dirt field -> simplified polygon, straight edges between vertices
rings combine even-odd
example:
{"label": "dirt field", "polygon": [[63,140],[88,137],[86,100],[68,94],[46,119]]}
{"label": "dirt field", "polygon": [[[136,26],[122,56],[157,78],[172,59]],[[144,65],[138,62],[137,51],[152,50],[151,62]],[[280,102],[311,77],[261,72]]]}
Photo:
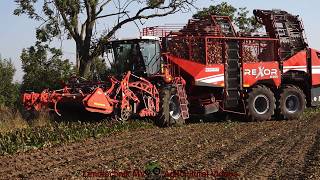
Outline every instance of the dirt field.
{"label": "dirt field", "polygon": [[8,156],[0,157],[0,179],[24,178],[33,179],[54,178],[81,179],[85,176],[109,176],[108,172],[122,176],[137,176],[138,172],[143,172],[150,161],[157,161],[157,165],[161,170],[162,176],[180,177],[178,176],[211,178],[215,176],[244,176],[249,178],[266,177],[286,179],[297,178],[306,178],[315,179],[320,178],[320,122],[319,118],[312,118],[308,120],[257,122],[250,123],[246,122],[221,122],[190,124],[185,127],[144,129],[115,134],[97,140],[89,139],[84,142],[70,144],[60,147],[56,147]]}

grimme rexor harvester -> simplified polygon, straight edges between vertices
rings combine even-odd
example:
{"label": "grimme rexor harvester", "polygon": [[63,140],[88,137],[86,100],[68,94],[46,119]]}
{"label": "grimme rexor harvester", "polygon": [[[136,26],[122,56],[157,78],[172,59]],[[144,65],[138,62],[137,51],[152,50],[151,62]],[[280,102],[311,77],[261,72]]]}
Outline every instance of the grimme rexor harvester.
{"label": "grimme rexor harvester", "polygon": [[109,82],[100,82],[80,83],[77,79],[69,83],[64,89],[53,91],[45,90],[41,93],[25,93],[23,100],[25,108],[38,110],[44,107],[52,106],[58,114],[57,104],[62,104],[66,102],[80,102],[88,111],[118,116],[123,120],[127,120],[131,115],[148,116],[156,117],[154,121],[162,125],[170,125],[183,122],[189,117],[189,113],[202,114],[208,114],[218,112],[231,112],[245,115],[248,119],[257,121],[268,120],[274,116],[289,119],[298,118],[307,106],[317,106],[320,102],[320,52],[308,47],[304,35],[304,27],[298,17],[281,10],[254,10],[254,14],[258,22],[265,26],[266,34],[262,35],[250,35],[236,32],[229,17],[223,16],[209,16],[198,19],[192,19],[182,28],[178,26],[162,27],[161,26],[145,28],[141,39],[116,40],[106,45],[106,51],[114,57],[111,64],[115,76],[110,76]]}

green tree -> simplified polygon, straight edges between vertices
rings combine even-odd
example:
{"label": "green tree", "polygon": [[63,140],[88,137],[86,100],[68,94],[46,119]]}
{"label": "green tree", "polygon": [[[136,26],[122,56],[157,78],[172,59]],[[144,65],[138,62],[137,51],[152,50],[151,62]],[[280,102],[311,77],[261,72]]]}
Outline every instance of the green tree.
{"label": "green tree", "polygon": [[212,5],[207,8],[204,8],[193,15],[194,18],[198,18],[210,15],[212,15],[229,16],[238,28],[241,33],[246,33],[253,32],[260,28],[261,26],[256,20],[254,16],[249,16],[249,12],[246,7],[238,8],[235,7],[231,5],[226,2],[222,2],[222,3],[216,5]]}
{"label": "green tree", "polygon": [[22,90],[31,90],[39,92],[46,88],[54,89],[61,88],[63,83],[74,73],[73,68],[72,62],[71,64],[68,59],[62,59],[62,54],[60,50],[53,48],[49,48],[48,46],[36,45],[37,46],[32,46],[26,49],[23,49],[20,57],[22,62],[22,68],[25,73],[23,77]]}
{"label": "green tree", "polygon": [[[181,11],[186,11],[190,9],[195,0],[120,0],[45,0],[41,1],[35,0],[15,0],[17,7],[14,11],[15,16],[25,14],[30,18],[42,22],[42,25],[37,29],[36,36],[39,42],[48,42],[63,35],[74,40],[76,47],[77,61],[76,65],[80,76],[83,76],[89,72],[92,63],[95,58],[102,54],[105,43],[114,37],[116,31],[126,24],[132,22],[150,19],[150,18],[161,17]],[[105,23],[114,24],[108,29],[101,33],[96,32],[97,26],[103,26],[103,23],[97,23],[102,21]]]}
{"label": "green tree", "polygon": [[91,66],[90,69],[91,74],[89,74],[86,78],[90,80],[99,81],[106,81],[108,75],[110,75],[109,72],[109,70],[104,59],[100,57],[95,57],[97,58],[94,58]]}
{"label": "green tree", "polygon": [[238,9],[234,7],[226,2],[222,2],[222,3],[216,5],[212,5],[207,8],[204,8],[193,15],[194,18],[198,18],[210,15],[230,16],[232,20],[234,20],[236,15],[237,10]]}
{"label": "green tree", "polygon": [[0,57],[0,102],[0,106],[3,106],[12,107],[15,105],[18,98],[19,97],[18,84],[15,84],[11,81],[13,81],[13,77],[15,73],[15,69],[13,64],[12,64],[11,60],[3,59]]}

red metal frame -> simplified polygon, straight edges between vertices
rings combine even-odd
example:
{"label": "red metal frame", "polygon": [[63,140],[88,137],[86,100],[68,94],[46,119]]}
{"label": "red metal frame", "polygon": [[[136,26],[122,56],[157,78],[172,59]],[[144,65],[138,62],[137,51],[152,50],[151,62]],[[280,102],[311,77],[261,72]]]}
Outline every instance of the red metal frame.
{"label": "red metal frame", "polygon": [[142,32],[139,34],[142,36],[150,36],[165,37],[169,35],[174,32],[178,32],[183,26],[184,25],[174,24],[167,24],[169,25],[159,26],[147,27],[143,28]]}

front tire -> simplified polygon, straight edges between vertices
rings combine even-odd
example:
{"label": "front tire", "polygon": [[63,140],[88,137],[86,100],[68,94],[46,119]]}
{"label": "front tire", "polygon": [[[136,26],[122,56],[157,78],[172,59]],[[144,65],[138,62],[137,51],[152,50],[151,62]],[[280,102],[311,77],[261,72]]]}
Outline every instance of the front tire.
{"label": "front tire", "polygon": [[176,125],[181,125],[185,124],[185,120],[182,117],[180,106],[179,96],[178,95],[175,87],[168,86],[168,87],[163,88],[160,92],[160,111],[157,119],[156,120],[156,124],[160,126],[165,127]]}
{"label": "front tire", "polygon": [[275,104],[275,100],[273,92],[267,87],[262,85],[261,85],[252,89],[252,91],[248,93],[247,103],[246,104],[247,116],[249,120],[254,121],[263,121],[270,120],[274,112],[276,106]]}
{"label": "front tire", "polygon": [[279,107],[280,114],[282,118],[290,120],[297,119],[301,116],[305,109],[306,105],[306,100],[305,95],[301,89],[295,86],[289,85],[282,89],[280,96],[279,105],[278,109]]}

